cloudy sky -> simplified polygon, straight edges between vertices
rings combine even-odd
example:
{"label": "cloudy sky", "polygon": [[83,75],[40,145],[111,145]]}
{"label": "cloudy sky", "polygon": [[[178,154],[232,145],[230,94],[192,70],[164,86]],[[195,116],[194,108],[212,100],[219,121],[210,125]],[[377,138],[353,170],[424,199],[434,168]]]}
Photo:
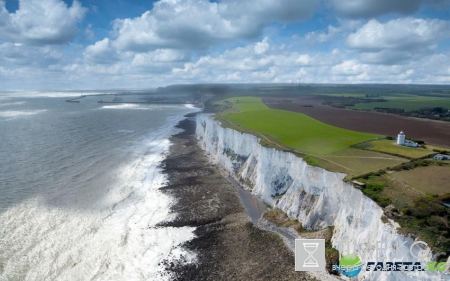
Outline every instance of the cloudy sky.
{"label": "cloudy sky", "polygon": [[178,83],[255,83],[259,82],[306,83],[417,83],[450,84],[450,0],[203,0],[164,0],[154,1],[132,0],[0,0],[0,90],[23,89],[71,89],[150,88]]}

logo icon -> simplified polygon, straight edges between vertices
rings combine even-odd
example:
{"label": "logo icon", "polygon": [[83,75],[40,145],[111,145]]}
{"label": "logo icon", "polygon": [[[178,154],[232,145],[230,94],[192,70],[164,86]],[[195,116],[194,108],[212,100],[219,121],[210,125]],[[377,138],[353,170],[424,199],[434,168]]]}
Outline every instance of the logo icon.
{"label": "logo icon", "polygon": [[358,256],[350,254],[351,255],[346,255],[341,258],[339,262],[339,265],[336,264],[334,268],[339,271],[344,275],[351,278],[357,276],[361,271],[363,264]]}
{"label": "logo icon", "polygon": [[295,239],[295,271],[325,271],[325,239]]}

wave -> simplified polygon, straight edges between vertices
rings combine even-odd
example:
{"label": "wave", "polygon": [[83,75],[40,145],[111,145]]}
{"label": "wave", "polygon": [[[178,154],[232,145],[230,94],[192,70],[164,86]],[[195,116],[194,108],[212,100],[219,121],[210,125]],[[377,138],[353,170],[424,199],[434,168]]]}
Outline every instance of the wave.
{"label": "wave", "polygon": [[101,109],[147,109],[149,108],[144,108],[137,104],[120,104],[116,105],[106,105],[101,107]]}
{"label": "wave", "polygon": [[[0,274],[0,280],[169,280],[173,277],[167,274],[161,262],[165,260],[181,260],[188,263],[196,262],[196,255],[182,247],[183,243],[195,238],[194,227],[159,227],[159,223],[175,219],[177,214],[171,212],[170,207],[174,202],[174,198],[159,189],[166,185],[168,180],[160,165],[169,151],[171,145],[169,137],[179,131],[174,126],[185,117],[180,114],[169,117],[166,124],[148,134],[146,138],[133,147],[131,160],[109,171],[110,177],[105,184],[105,195],[95,208],[87,210],[81,209],[50,208],[37,197],[20,203],[0,214],[2,225],[0,229],[1,247],[5,251],[0,251],[0,263],[2,267]],[[185,113],[193,112],[186,108]]]}
{"label": "wave", "polygon": [[19,102],[12,102],[0,103],[0,107],[13,106],[25,104],[25,101],[21,101]]}
{"label": "wave", "polygon": [[25,116],[35,115],[47,111],[45,110],[27,110],[13,111],[10,110],[6,111],[0,111],[0,117],[7,118],[12,118],[16,117]]}
{"label": "wave", "polygon": [[67,97],[65,98],[71,97],[75,97],[83,95],[89,96],[91,95],[95,95],[106,94],[103,92],[60,92],[28,91],[18,91],[16,92],[9,92],[5,93],[5,92],[1,93],[0,91],[0,96],[4,97],[5,98],[17,97],[24,98],[45,97],[56,98]]}

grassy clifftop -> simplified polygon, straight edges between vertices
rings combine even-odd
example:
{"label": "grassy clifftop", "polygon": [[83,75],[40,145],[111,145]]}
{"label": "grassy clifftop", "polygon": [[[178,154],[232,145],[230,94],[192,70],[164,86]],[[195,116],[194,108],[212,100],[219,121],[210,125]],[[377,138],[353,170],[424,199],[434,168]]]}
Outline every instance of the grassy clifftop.
{"label": "grassy clifftop", "polygon": [[230,103],[229,109],[222,113],[222,116],[242,128],[241,130],[247,129],[258,132],[272,139],[300,152],[308,153],[318,155],[323,155],[343,149],[353,144],[364,142],[377,138],[378,136],[343,129],[326,124],[302,114],[280,110],[272,109],[263,104],[259,98],[247,97],[243,98],[235,98],[224,101]]}

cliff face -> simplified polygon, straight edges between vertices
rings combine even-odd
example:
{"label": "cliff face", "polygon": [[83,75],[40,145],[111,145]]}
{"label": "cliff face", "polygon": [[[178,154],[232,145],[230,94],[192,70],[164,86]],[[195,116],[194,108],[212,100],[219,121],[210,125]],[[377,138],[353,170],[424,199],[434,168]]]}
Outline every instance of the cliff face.
{"label": "cliff face", "polygon": [[[225,169],[246,188],[250,190],[268,204],[281,209],[291,218],[298,219],[306,230],[318,230],[330,226],[335,226],[332,241],[333,247],[338,248],[339,241],[348,241],[352,248],[357,248],[352,252],[360,257],[363,262],[384,260],[376,257],[376,249],[377,241],[384,241],[387,249],[383,252],[389,257],[385,261],[418,261],[409,254],[410,246],[414,241],[397,233],[394,223],[387,224],[382,222],[383,210],[376,203],[350,184],[343,182],[345,174],[330,172],[320,168],[308,165],[303,159],[291,153],[261,146],[257,137],[230,129],[221,127],[219,122],[215,121],[211,115],[200,113],[197,117],[197,126],[196,133],[200,144],[212,161]],[[358,280],[449,280],[448,275],[425,272],[412,272],[408,273],[398,272],[362,272],[358,276]],[[395,259],[397,245],[406,254],[406,258]]]}

